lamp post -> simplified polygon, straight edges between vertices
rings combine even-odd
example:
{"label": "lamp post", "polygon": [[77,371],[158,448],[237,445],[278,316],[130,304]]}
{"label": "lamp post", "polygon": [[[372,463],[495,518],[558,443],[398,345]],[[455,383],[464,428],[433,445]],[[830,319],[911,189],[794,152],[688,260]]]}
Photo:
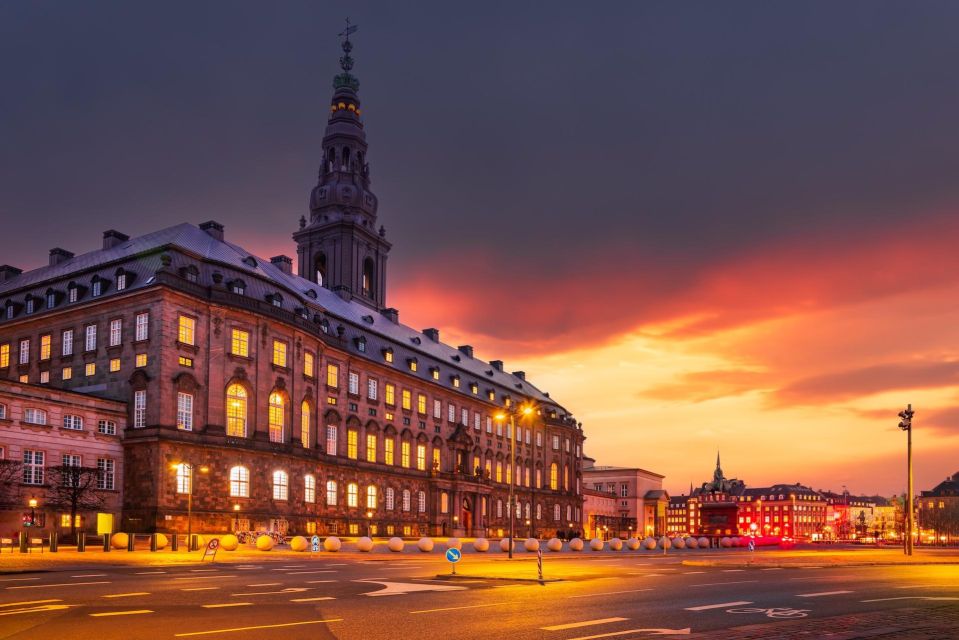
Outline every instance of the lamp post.
{"label": "lamp post", "polygon": [[368,526],[367,527],[367,533],[368,537],[372,538],[372,530],[371,532],[373,512],[369,509],[366,514]]}
{"label": "lamp post", "polygon": [[[509,421],[507,432],[507,440],[509,461],[508,496],[509,526],[509,537],[508,558],[512,560],[513,554],[513,548],[515,512],[515,498],[514,493],[515,471],[515,460],[513,443],[515,436],[515,418],[516,413],[513,409],[508,411]],[[530,415],[533,411],[533,407],[526,403],[521,410],[522,415]],[[497,422],[501,422],[505,420],[507,414],[501,412],[496,415]]]}
{"label": "lamp post", "polygon": [[35,511],[38,504],[38,500],[32,496],[28,501],[28,505],[31,509],[30,526],[35,528],[36,524],[36,515]]}
{"label": "lamp post", "polygon": [[913,553],[913,540],[912,536],[913,528],[913,484],[912,451],[911,439],[913,411],[909,403],[906,409],[898,413],[901,420],[898,425],[900,429],[906,431],[907,435],[907,489],[905,523],[905,530],[904,553],[911,556]]}
{"label": "lamp post", "polygon": [[233,508],[235,515],[234,529],[234,533],[237,533],[239,530],[239,516],[240,506],[238,503],[234,503]]}
{"label": "lamp post", "polygon": [[[192,505],[193,483],[193,476],[194,468],[205,474],[209,471],[208,467],[204,465],[198,467],[191,463],[181,462],[181,463],[172,463],[171,467],[178,475],[181,468],[187,473],[188,516],[187,549],[192,551]],[[179,478],[177,478],[178,485],[177,488],[179,491]]]}

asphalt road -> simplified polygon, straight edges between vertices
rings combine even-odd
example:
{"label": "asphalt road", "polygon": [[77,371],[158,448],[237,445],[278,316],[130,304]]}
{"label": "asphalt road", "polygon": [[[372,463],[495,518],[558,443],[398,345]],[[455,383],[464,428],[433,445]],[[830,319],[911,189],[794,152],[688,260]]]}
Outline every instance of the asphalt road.
{"label": "asphalt road", "polygon": [[[334,638],[345,640],[481,638],[584,640],[645,638],[668,634],[696,636],[711,631],[876,611],[939,609],[947,605],[959,611],[959,569],[956,565],[750,569],[684,566],[679,556],[642,556],[545,558],[545,576],[563,574],[569,579],[544,584],[497,579],[445,579],[450,567],[439,555],[359,559],[322,553],[311,557],[256,561],[249,564],[185,565],[150,567],[104,567],[0,576],[0,638],[84,638],[136,640],[188,638],[239,640]],[[507,560],[466,556],[458,566],[459,573],[477,576],[502,572]],[[535,561],[517,559],[509,569],[519,575],[535,577]],[[737,638],[735,630],[724,637]]]}

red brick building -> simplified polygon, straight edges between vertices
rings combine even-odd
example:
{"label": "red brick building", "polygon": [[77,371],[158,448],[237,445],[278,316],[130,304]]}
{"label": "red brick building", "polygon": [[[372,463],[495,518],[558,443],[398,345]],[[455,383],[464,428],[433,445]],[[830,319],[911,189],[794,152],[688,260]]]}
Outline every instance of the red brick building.
{"label": "red brick building", "polygon": [[[549,533],[581,520],[582,427],[569,412],[518,372],[508,373],[500,361],[482,362],[469,346],[443,345],[436,329],[417,330],[400,323],[397,310],[385,306],[388,244],[384,228],[378,226],[356,80],[346,64],[335,80],[318,181],[310,197],[310,213],[295,234],[300,276],[292,273],[292,259],[281,255],[266,261],[227,241],[221,223],[181,224],[133,239],[112,229],[103,235],[103,248],[78,256],[59,248],[51,251],[49,266],[28,272],[0,266],[0,377],[122,401],[126,407],[123,530],[186,531],[189,493],[194,531],[221,531],[233,528],[332,533],[497,535],[508,527],[508,484],[515,484],[517,522],[532,520],[537,533]],[[525,405],[532,410],[515,416],[516,433],[497,415]]]}

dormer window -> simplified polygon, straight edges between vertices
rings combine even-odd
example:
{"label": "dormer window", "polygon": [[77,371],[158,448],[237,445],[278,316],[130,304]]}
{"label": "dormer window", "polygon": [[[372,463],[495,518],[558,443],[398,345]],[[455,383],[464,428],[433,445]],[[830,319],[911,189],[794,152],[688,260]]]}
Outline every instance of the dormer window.
{"label": "dormer window", "polygon": [[366,337],[360,337],[356,339],[356,347],[358,351],[362,353],[366,353]]}
{"label": "dormer window", "polygon": [[387,348],[382,351],[385,362],[390,363],[394,362],[394,353],[392,348]]}
{"label": "dormer window", "polygon": [[478,395],[478,384],[474,382],[470,384],[470,390],[473,395]]}
{"label": "dormer window", "polygon": [[231,292],[238,295],[245,295],[245,285],[244,281],[240,280],[235,280],[231,282],[230,288]]}
{"label": "dormer window", "polygon": [[27,314],[32,314],[35,310],[35,300],[32,296],[28,296],[25,301],[25,310]]}
{"label": "dormer window", "polygon": [[407,360],[410,371],[415,372],[418,370],[418,362],[416,358],[411,358]]}
{"label": "dormer window", "polygon": [[12,301],[7,301],[5,308],[5,319],[12,319],[14,316],[14,305]]}
{"label": "dormer window", "polygon": [[459,388],[460,386],[460,376],[458,375],[453,375],[455,376],[451,376],[451,381],[454,388]]}
{"label": "dormer window", "polygon": [[128,274],[121,269],[118,269],[116,273],[116,290],[119,291],[126,289],[128,282]]}
{"label": "dormer window", "polygon": [[495,392],[492,388],[487,391],[487,396],[490,402],[495,401]]}
{"label": "dormer window", "polygon": [[193,265],[188,266],[183,268],[180,271],[181,276],[190,282],[194,283],[198,282],[199,273],[197,267]]}
{"label": "dormer window", "polygon": [[320,322],[320,326],[323,333],[328,334],[330,329],[330,325],[328,320],[324,318]]}
{"label": "dormer window", "polygon": [[91,281],[91,294],[93,297],[97,297],[101,295],[103,290],[103,281],[97,276]]}
{"label": "dormer window", "polygon": [[55,307],[56,303],[56,292],[49,288],[46,293],[46,308],[51,309]]}
{"label": "dormer window", "polygon": [[439,368],[437,367],[432,367],[431,369],[430,367],[431,377],[435,380],[439,380],[440,374]]}
{"label": "dormer window", "polygon": [[68,302],[73,303],[78,301],[79,295],[79,287],[75,283],[71,282],[68,288]]}
{"label": "dormer window", "polygon": [[282,296],[278,293],[276,293],[267,295],[267,300],[275,307],[282,307]]}

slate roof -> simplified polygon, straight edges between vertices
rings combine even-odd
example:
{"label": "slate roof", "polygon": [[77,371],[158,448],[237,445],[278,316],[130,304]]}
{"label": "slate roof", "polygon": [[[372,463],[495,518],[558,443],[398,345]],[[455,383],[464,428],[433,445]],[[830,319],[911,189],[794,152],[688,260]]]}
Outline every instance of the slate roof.
{"label": "slate roof", "polygon": [[[220,271],[227,281],[240,277],[246,286],[245,296],[261,300],[278,291],[282,297],[281,308],[291,312],[304,309],[325,314],[334,326],[338,322],[343,324],[348,347],[357,355],[382,364],[381,349],[394,348],[394,366],[404,374],[423,378],[473,397],[486,400],[486,389],[495,385],[499,394],[506,393],[517,399],[528,396],[539,404],[555,407],[562,418],[569,413],[553,399],[529,382],[464,353],[457,348],[431,339],[420,331],[392,321],[364,304],[345,300],[335,293],[299,276],[285,273],[270,261],[257,257],[239,246],[216,238],[192,224],[183,223],[130,239],[111,248],[97,250],[76,256],[59,264],[31,270],[0,284],[0,308],[10,300],[21,303],[29,293],[41,299],[50,286],[63,293],[69,278],[85,284],[96,275],[108,281],[103,295],[115,293],[109,285],[120,265],[129,274],[127,292],[152,285],[152,277],[162,265],[161,254],[171,249],[179,249],[200,259],[199,263],[173,252],[167,254],[172,258],[171,271],[194,265],[199,270],[198,283],[210,285],[214,272]],[[367,340],[366,353],[359,353],[353,339],[362,336]],[[461,375],[461,388],[454,389],[448,377],[453,372]],[[415,374],[407,368],[407,358],[417,358],[418,370]],[[441,380],[431,380],[430,366],[440,366]],[[479,385],[479,394],[474,397],[468,386],[474,381]]]}

